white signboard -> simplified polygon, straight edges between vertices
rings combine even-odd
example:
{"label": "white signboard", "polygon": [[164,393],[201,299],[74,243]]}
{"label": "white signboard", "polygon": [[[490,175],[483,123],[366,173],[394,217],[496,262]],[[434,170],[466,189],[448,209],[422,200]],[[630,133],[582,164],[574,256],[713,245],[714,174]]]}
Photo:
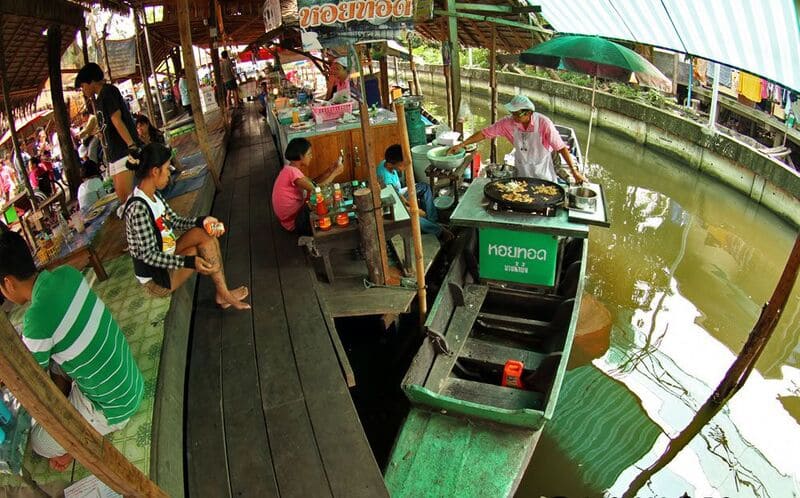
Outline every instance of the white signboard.
{"label": "white signboard", "polygon": [[265,0],[262,11],[265,27],[265,32],[269,32],[279,27],[282,23],[282,18],[280,2],[279,0]]}

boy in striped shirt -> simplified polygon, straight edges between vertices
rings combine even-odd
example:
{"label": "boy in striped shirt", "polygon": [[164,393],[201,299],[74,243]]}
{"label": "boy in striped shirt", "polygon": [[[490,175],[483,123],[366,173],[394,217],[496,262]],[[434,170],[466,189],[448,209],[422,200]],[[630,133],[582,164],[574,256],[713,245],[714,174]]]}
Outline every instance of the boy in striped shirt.
{"label": "boy in striped shirt", "polygon": [[[67,384],[69,402],[102,436],[121,429],[138,409],[143,395],[143,379],[124,336],[105,305],[91,289],[80,273],[70,266],[63,266],[51,271],[38,272],[26,244],[18,234],[6,230],[0,236],[0,290],[5,297],[16,304],[31,303],[23,318],[22,339],[38,363],[47,370],[54,362],[72,381],[71,387]],[[37,423],[31,433],[31,447],[37,454],[50,459],[50,466],[56,470],[66,470],[73,458]]]}

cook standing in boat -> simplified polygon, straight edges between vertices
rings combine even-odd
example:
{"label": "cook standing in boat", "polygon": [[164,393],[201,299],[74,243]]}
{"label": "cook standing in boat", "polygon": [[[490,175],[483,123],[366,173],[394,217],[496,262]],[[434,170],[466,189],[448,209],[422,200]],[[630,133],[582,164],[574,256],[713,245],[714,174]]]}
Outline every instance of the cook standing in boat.
{"label": "cook standing in boat", "polygon": [[502,136],[509,140],[515,147],[514,158],[517,175],[521,177],[531,177],[556,182],[557,177],[552,157],[552,151],[558,151],[567,163],[576,182],[583,183],[586,179],[575,166],[568,148],[561,138],[553,122],[545,116],[535,112],[535,106],[527,96],[517,95],[504,106],[511,115],[499,120],[494,124],[474,134],[463,142],[450,148],[448,154],[454,153],[467,146],[484,140]]}

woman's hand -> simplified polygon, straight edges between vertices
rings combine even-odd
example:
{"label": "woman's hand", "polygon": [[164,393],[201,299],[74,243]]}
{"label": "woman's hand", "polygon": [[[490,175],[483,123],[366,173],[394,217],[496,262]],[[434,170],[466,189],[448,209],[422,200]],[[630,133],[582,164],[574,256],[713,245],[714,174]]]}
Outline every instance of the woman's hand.
{"label": "woman's hand", "polygon": [[211,264],[198,255],[199,256],[195,256],[195,268],[197,272],[203,275],[210,275],[219,271],[219,266]]}
{"label": "woman's hand", "polygon": [[464,144],[462,143],[463,144],[458,144],[451,147],[447,150],[447,155],[455,154],[459,152],[460,150],[464,149]]}
{"label": "woman's hand", "polygon": [[587,182],[587,178],[579,171],[576,168],[573,172],[573,176],[577,185],[579,185]]}

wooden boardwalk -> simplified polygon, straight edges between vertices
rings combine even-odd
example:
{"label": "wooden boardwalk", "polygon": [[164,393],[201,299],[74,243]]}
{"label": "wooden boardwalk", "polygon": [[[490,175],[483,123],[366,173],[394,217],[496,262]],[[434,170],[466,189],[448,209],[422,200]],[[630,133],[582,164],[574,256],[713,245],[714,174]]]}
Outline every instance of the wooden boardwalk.
{"label": "wooden boardwalk", "polygon": [[313,276],[294,237],[281,230],[270,209],[271,187],[278,170],[279,159],[267,127],[250,106],[232,133],[222,177],[223,189],[216,197],[212,213],[226,224],[228,232],[221,240],[228,282],[231,286],[248,285],[251,291],[252,312],[220,311],[214,303],[214,290],[208,278],[200,278],[195,304],[187,383],[186,438],[188,495],[192,497],[260,497],[375,497],[388,496],[383,478],[369,446],[340,369],[329,330],[314,289]]}

